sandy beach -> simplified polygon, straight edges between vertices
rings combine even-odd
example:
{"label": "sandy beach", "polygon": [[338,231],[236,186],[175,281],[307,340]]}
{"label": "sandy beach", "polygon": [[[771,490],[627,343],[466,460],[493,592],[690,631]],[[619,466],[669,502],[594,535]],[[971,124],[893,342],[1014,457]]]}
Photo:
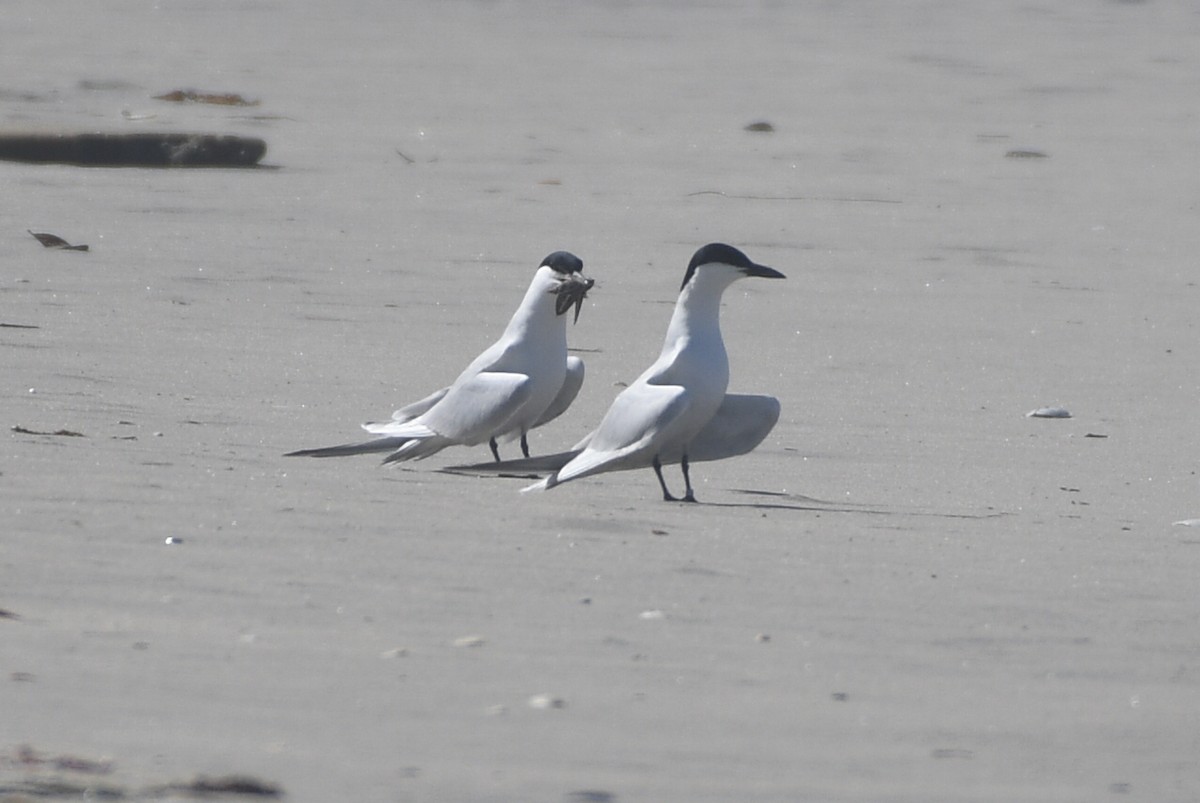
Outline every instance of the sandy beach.
{"label": "sandy beach", "polygon": [[[263,138],[269,147],[260,169],[146,169],[0,163],[0,366],[5,430],[0,471],[0,800],[189,797],[198,779],[247,779],[211,793],[215,799],[621,803],[1192,801],[1200,799],[1200,498],[1193,440],[1200,428],[1197,313],[1200,12],[1169,2],[828,3],[262,2],[56,3],[6,3],[0,59],[0,132],[195,132]],[[488,459],[487,447],[452,449],[422,462],[382,469],[375,458],[285,460],[284,452],[356,439],[359,426],[444,385],[502,330],[543,255],[562,248],[578,254],[597,283],[568,339],[589,373],[571,411],[529,437],[535,453],[563,450],[594,428],[615,394],[656,357],[688,258],[707,241],[728,241],[788,279],[735,284],[725,296],[722,324],[736,392],[773,394],[783,403],[779,425],[753,454],[693,467],[699,506],[662,503],[652,471],[605,474],[537,495],[517,493],[526,480],[455,475],[439,468]],[[175,89],[238,94],[246,106],[154,99]],[[44,249],[29,230],[88,245],[88,252]],[[1070,418],[1028,418],[1041,407],[1064,407]]]}

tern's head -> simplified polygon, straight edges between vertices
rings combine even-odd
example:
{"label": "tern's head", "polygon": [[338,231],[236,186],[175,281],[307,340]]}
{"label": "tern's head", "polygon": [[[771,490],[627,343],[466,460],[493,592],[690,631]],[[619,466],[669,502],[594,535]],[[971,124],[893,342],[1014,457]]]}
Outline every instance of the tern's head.
{"label": "tern's head", "polygon": [[716,277],[725,277],[726,285],[738,279],[748,276],[767,278],[785,278],[784,274],[772,268],[754,263],[742,252],[736,248],[722,243],[711,243],[699,249],[691,259],[680,290],[701,276],[712,275]]}
{"label": "tern's head", "polygon": [[583,302],[588,292],[594,285],[594,280],[583,275],[583,263],[578,257],[568,251],[556,251],[542,260],[541,268],[548,268],[553,282],[550,292],[556,295],[555,304],[556,315],[561,316],[573,307],[575,308],[574,320],[577,322]]}

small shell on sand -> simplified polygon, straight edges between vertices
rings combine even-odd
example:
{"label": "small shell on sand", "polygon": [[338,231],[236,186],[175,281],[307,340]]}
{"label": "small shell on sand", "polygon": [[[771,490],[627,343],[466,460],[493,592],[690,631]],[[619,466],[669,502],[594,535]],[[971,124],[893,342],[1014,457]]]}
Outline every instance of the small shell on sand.
{"label": "small shell on sand", "polygon": [[486,643],[483,637],[476,635],[470,635],[456,638],[453,643],[455,647],[478,647],[482,646]]}
{"label": "small shell on sand", "polygon": [[663,611],[655,609],[656,610],[647,610],[639,614],[639,618],[645,620],[656,620],[665,618],[665,614]]}
{"label": "small shell on sand", "polygon": [[1195,527],[1200,526],[1200,519],[1188,519],[1174,522],[1172,526],[1184,526]]}
{"label": "small shell on sand", "polygon": [[1027,417],[1048,418],[1071,418],[1072,416],[1068,410],[1062,407],[1043,407],[1031,411],[1026,414]]}
{"label": "small shell on sand", "polygon": [[566,708],[566,702],[563,698],[548,694],[537,694],[528,699],[528,705],[532,708],[541,710],[558,709]]}

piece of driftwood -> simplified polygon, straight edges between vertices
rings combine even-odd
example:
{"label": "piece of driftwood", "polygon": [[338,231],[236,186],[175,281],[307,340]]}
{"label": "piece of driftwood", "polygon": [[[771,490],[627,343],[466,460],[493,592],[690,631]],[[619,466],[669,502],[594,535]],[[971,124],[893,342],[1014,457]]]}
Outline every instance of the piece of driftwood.
{"label": "piece of driftwood", "polygon": [[227,135],[143,132],[123,134],[90,133],[72,134],[0,134],[0,159],[11,161],[111,167],[134,166],[147,167],[253,167],[260,161],[266,152],[266,143],[261,139]]}

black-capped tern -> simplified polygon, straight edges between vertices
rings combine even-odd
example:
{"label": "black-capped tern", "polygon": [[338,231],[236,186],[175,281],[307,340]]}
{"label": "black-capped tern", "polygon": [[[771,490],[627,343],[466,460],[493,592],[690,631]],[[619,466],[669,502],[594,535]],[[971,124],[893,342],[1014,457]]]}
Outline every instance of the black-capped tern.
{"label": "black-capped tern", "polygon": [[494,459],[500,461],[498,443],[519,439],[524,456],[529,457],[527,433],[562,414],[571,405],[584,379],[583,360],[567,354],[566,326],[567,314],[573,307],[576,322],[584,300],[595,281],[583,275],[583,263],[577,256],[563,250],[548,255],[541,263],[521,303],[500,338],[473,361],[451,385],[394,412],[391,421],[363,424],[364,429],[379,437],[367,441],[292,452],[285,456],[330,457],[389,451],[384,463],[424,458],[450,446],[489,443]]}

